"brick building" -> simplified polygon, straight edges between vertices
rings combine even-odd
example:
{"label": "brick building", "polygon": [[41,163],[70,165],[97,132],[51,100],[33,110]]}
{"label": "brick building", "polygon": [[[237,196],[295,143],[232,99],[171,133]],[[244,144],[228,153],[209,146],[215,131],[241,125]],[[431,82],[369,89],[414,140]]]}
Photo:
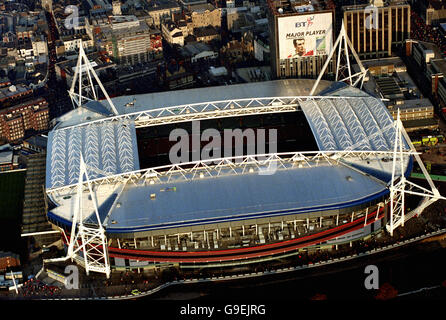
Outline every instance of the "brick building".
{"label": "brick building", "polygon": [[10,252],[5,252],[1,251],[0,254],[0,271],[4,271],[8,269],[9,267],[13,267],[20,266],[20,259],[18,255]]}
{"label": "brick building", "polygon": [[19,100],[31,95],[34,91],[28,87],[21,85],[9,85],[11,86],[0,87],[0,104],[3,103],[15,101]]}
{"label": "brick building", "polygon": [[30,130],[41,131],[49,129],[49,111],[48,104],[45,99],[40,98],[34,100],[28,101],[15,106],[0,110],[0,137],[12,142],[13,141],[18,141],[24,138],[26,130]]}

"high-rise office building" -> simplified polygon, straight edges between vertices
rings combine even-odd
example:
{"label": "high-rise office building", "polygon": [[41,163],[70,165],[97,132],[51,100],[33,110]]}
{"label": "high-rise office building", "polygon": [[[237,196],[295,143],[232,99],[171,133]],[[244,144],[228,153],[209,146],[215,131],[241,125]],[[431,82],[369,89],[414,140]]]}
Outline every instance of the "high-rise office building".
{"label": "high-rise office building", "polygon": [[[269,10],[270,44],[272,73],[275,78],[316,78],[320,72],[333,46],[334,30],[334,6],[331,1],[277,0],[268,0]],[[333,61],[327,69],[327,73],[332,73],[333,67]]]}
{"label": "high-rise office building", "polygon": [[410,21],[411,9],[409,4],[405,1],[389,1],[385,2],[376,0],[368,4],[348,6],[343,6],[343,19],[347,34],[360,58],[364,59],[391,56],[393,51],[396,48],[403,45],[405,40],[410,38]]}

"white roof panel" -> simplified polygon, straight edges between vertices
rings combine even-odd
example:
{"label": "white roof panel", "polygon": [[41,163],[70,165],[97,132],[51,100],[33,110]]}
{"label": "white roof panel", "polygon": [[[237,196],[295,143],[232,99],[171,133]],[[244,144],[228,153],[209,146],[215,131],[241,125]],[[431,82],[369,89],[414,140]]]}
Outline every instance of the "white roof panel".
{"label": "white roof panel", "polygon": [[321,151],[338,150],[355,150],[388,151],[393,150],[393,145],[395,134],[395,129],[393,123],[393,119],[386,107],[381,101],[373,97],[358,97],[355,99],[334,99],[332,98],[309,100],[301,102],[301,106],[309,123],[319,148]]}
{"label": "white roof panel", "polygon": [[90,179],[137,170],[139,170],[139,163],[135,128],[133,122],[125,120],[100,123],[94,123],[84,126],[68,128],[63,130],[54,130],[49,133],[48,140],[47,168],[46,183],[46,188],[53,188],[78,183],[80,159],[81,152],[87,167],[88,174]]}

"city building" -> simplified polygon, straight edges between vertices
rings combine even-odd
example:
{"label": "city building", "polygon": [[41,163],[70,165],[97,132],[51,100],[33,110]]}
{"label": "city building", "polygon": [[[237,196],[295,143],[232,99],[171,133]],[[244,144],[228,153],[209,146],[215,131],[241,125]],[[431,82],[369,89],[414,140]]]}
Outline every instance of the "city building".
{"label": "city building", "polygon": [[47,140],[48,140],[47,136],[39,135],[35,135],[23,141],[23,147],[38,152],[45,152],[47,147]]}
{"label": "city building", "polygon": [[405,100],[401,103],[388,108],[394,119],[398,119],[397,118],[398,109],[400,112],[400,119],[404,122],[409,120],[430,119],[434,119],[434,108],[432,103],[429,99],[425,98],[423,99],[417,99]]}
{"label": "city building", "polygon": [[20,259],[19,255],[11,252],[6,252],[0,251],[0,271],[6,271],[8,268],[20,266]]}
{"label": "city building", "polygon": [[[288,78],[292,77],[303,78],[316,78],[319,74],[333,46],[334,28],[334,8],[330,5],[330,1],[308,1],[300,0],[298,1],[268,0],[268,5],[269,9],[268,14],[270,34],[270,52],[272,73],[275,78]],[[333,69],[333,59],[325,73],[331,74]]]}
{"label": "city building", "polygon": [[138,20],[137,17],[131,15],[129,16],[114,16],[109,18],[109,23],[101,26],[97,31],[96,41],[99,51],[105,51],[117,64],[126,64],[130,65],[154,60],[160,58],[160,54],[159,45],[156,49],[152,46],[157,40],[157,30],[150,28],[145,21]]}
{"label": "city building", "polygon": [[62,43],[63,47],[63,52],[64,54],[69,53],[74,53],[78,52],[81,42],[85,51],[87,52],[91,51],[95,47],[93,39],[90,38],[89,35],[76,33],[77,34],[70,34],[61,36],[60,39]]}
{"label": "city building", "polygon": [[416,69],[415,70],[419,75],[419,82],[425,85],[427,91],[430,92],[432,98],[438,105],[440,113],[446,118],[446,83],[445,79],[446,69],[446,62],[441,52],[437,46],[431,43],[411,40],[406,42],[406,55],[410,57]]}
{"label": "city building", "polygon": [[270,60],[270,54],[269,37],[269,33],[267,32],[262,32],[264,33],[257,34],[254,39],[254,56],[256,60],[261,61],[269,62]]}
{"label": "city building", "polygon": [[192,63],[195,63],[200,62],[204,60],[212,60],[218,58],[218,52],[217,52],[213,50],[207,45],[204,43],[196,42],[194,43],[187,44],[182,48],[181,49],[181,53],[184,58]]}
{"label": "city building", "polygon": [[44,36],[43,35],[39,36],[41,37],[37,36],[32,39],[32,43],[34,54],[34,56],[38,57],[42,56],[46,57],[48,54],[48,47],[47,42]]}
{"label": "city building", "polygon": [[347,34],[352,43],[355,50],[361,59],[385,57],[390,56],[395,49],[402,46],[405,40],[410,38],[411,22],[410,23],[411,7],[406,1],[395,0],[385,2],[381,1],[375,1],[374,3],[377,8],[376,13],[376,22],[373,9],[371,9],[370,4],[347,6],[342,6],[343,14],[343,19]]}
{"label": "city building", "polygon": [[45,15],[43,11],[18,11],[12,10],[7,13],[0,13],[0,47],[0,68],[7,72],[11,70],[16,71],[19,75],[15,80],[28,79],[38,66],[38,64],[44,64],[48,62],[48,52],[46,36],[48,33],[48,27]]}
{"label": "city building", "polygon": [[18,141],[24,138],[27,130],[43,131],[49,129],[49,111],[48,104],[45,99],[41,98],[29,101],[4,109],[0,109],[0,137],[12,142]]}
{"label": "city building", "polygon": [[[75,71],[77,62],[77,59],[65,59],[55,64],[55,68],[56,76],[58,81],[62,81],[66,83],[68,87],[72,87],[71,86]],[[87,56],[97,75],[100,76],[105,75],[108,71],[113,70],[117,65],[109,59],[104,61],[102,56],[96,52],[87,54]]]}
{"label": "city building", "polygon": [[226,8],[235,8],[235,0],[226,0]]}
{"label": "city building", "polygon": [[237,40],[232,40],[227,43],[226,46],[222,47],[221,51],[224,56],[232,63],[242,62],[245,56],[253,56],[254,50],[253,43],[246,38],[247,37],[242,37],[241,41]]}
{"label": "city building", "polygon": [[[369,76],[366,76],[363,89],[371,94],[383,99],[386,106],[394,119],[397,119],[399,109],[400,117],[407,132],[428,129],[434,129],[438,128],[439,121],[434,115],[434,106],[430,100],[422,95],[419,89],[408,72],[406,65],[402,59],[398,57],[387,57],[387,58],[364,60],[361,61],[364,67],[369,70]],[[359,66],[353,65],[354,72],[359,72]]]}
{"label": "city building", "polygon": [[442,22],[446,22],[446,5],[445,1],[439,0],[422,0],[416,2],[420,8],[421,13],[423,18],[424,18],[427,25],[436,25]]}
{"label": "city building", "polygon": [[170,90],[173,90],[190,87],[195,83],[195,79],[194,75],[185,65],[182,61],[177,61],[174,60],[167,62],[164,68],[161,72],[161,77],[165,87]]}
{"label": "city building", "polygon": [[202,42],[209,42],[215,40],[220,40],[221,38],[219,30],[212,26],[205,26],[207,27],[203,27],[195,28],[193,32],[193,33],[197,41]]}
{"label": "city building", "polygon": [[18,156],[14,154],[13,148],[8,144],[6,144],[0,146],[0,172],[3,171],[7,171],[17,169],[19,165],[18,162]]}
{"label": "city building", "polygon": [[0,89],[0,103],[11,103],[18,100],[22,99],[31,95],[33,91],[32,89],[28,87],[23,85],[17,84],[18,85],[13,85],[2,87]]}
{"label": "city building", "polygon": [[178,0],[182,7],[187,9],[188,8],[191,6],[198,5],[202,5],[207,3],[207,0]]}
{"label": "city building", "polygon": [[232,32],[240,32],[247,29],[252,28],[255,24],[255,20],[252,14],[246,8],[242,7],[243,8],[235,8],[235,10],[228,10],[226,15],[227,25],[228,30]]}
{"label": "city building", "polygon": [[122,14],[121,6],[121,2],[118,0],[113,0],[112,3],[113,11],[113,15],[116,16],[121,16]]}
{"label": "city building", "polygon": [[171,45],[176,45],[183,46],[184,44],[184,39],[185,37],[182,30],[181,30],[175,22],[171,21],[166,21],[166,22],[162,24],[162,34],[165,41]]}
{"label": "city building", "polygon": [[197,28],[211,26],[218,28],[220,28],[222,19],[221,14],[221,8],[216,8],[209,4],[209,8],[197,9],[194,8],[192,12],[191,11],[192,28]]}
{"label": "city building", "polygon": [[174,13],[181,13],[181,8],[179,4],[175,1],[171,0],[156,0],[151,2],[151,6],[146,10],[150,18],[150,22],[149,25],[152,25],[158,28],[161,28],[161,24],[165,21],[169,20],[173,20]]}

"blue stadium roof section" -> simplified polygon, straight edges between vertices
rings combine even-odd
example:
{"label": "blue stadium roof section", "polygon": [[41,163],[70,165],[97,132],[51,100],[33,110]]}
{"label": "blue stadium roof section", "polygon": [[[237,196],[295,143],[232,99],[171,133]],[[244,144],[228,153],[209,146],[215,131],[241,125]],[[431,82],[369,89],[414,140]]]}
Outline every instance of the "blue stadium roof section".
{"label": "blue stadium roof section", "polygon": [[[220,101],[236,99],[274,97],[301,96],[308,96],[314,83],[314,80],[302,79],[290,79],[288,80],[279,80],[260,82],[239,84],[223,86],[189,89],[174,91],[162,92],[129,96],[122,96],[114,98],[112,100],[119,113],[122,114],[166,107],[188,104],[216,101]],[[331,86],[334,82],[325,81],[321,81],[319,85],[319,90],[325,89]],[[126,107],[127,103],[134,103],[132,107]]]}
{"label": "blue stadium roof section", "polygon": [[[114,208],[108,220],[107,232],[125,232],[178,227],[206,223],[211,223],[307,212],[334,209],[351,206],[373,200],[387,192],[386,184],[365,174],[342,165],[322,165],[317,167],[279,170],[274,175],[261,175],[257,173],[201,179],[192,181],[178,181],[168,185],[127,185],[119,198],[120,206]],[[155,199],[151,199],[150,194],[156,194]]]}

